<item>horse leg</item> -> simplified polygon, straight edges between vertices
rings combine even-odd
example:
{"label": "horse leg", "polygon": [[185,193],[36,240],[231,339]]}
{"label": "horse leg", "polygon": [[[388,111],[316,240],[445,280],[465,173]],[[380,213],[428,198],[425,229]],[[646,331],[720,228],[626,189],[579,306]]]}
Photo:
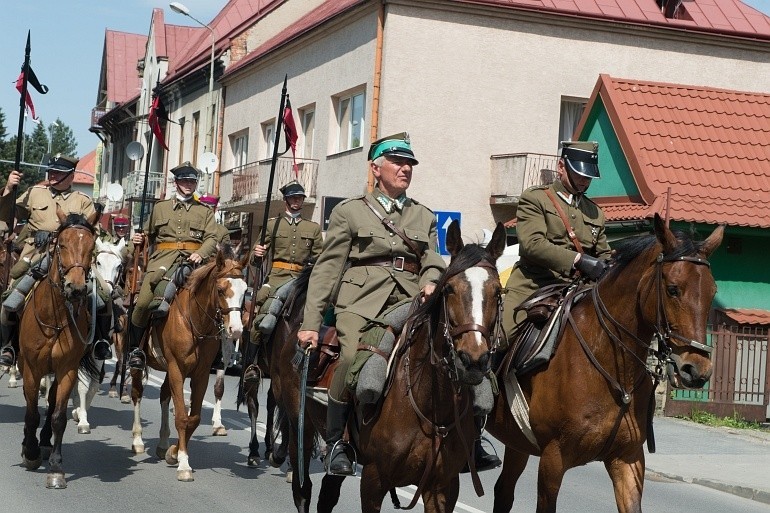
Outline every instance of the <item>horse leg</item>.
{"label": "horse leg", "polygon": [[296,475],[292,480],[291,486],[295,505],[299,513],[309,513],[311,504],[312,494],[312,483],[310,479],[309,468],[311,458],[312,446],[312,438],[314,434],[311,426],[305,426],[304,441],[304,454],[300,455],[298,452],[298,434],[292,425],[289,432],[290,439],[289,452],[291,464],[293,469],[298,469],[298,457],[304,458],[303,484],[300,488],[300,480]]}
{"label": "horse leg", "polygon": [[376,465],[370,464],[364,466],[361,473],[360,491],[361,501],[361,508],[363,512],[380,512],[384,498],[390,488],[384,484],[382,478]]}
{"label": "horse leg", "polygon": [[276,400],[271,387],[268,388],[266,402],[266,409],[267,413],[265,435],[264,439],[265,449],[265,459],[269,460],[273,466],[278,467],[284,462],[277,463],[273,458],[273,450],[275,418],[275,414]]}
{"label": "horse leg", "polygon": [[134,416],[132,430],[132,452],[135,454],[141,454],[145,452],[145,445],[142,436],[141,413],[141,404],[144,387],[141,370],[131,369],[132,387],[132,399],[134,412]]}
{"label": "horse leg", "polygon": [[18,365],[12,365],[8,371],[9,377],[8,388],[18,388],[18,380],[19,372]]}
{"label": "horse leg", "polygon": [[[51,422],[52,417],[56,400],[56,396],[58,388],[58,381],[47,379],[46,416],[40,434],[40,439],[41,455],[43,459],[48,459],[53,449],[52,439],[53,433]],[[41,383],[46,379],[44,378]]]}
{"label": "horse leg", "polygon": [[77,370],[73,369],[60,376],[57,372],[56,381],[56,395],[54,408],[51,417],[51,425],[53,432],[53,449],[49,459],[46,487],[56,489],[62,489],[67,487],[62,462],[62,451],[63,436],[66,428],[67,420],[67,407],[72,389],[77,378]]}
{"label": "horse leg", "polygon": [[640,445],[638,450],[632,455],[605,461],[605,465],[613,484],[617,507],[619,513],[642,513],[641,503],[644,483],[645,463],[643,450]]}
{"label": "horse leg", "polygon": [[79,368],[78,373],[77,394],[73,394],[73,400],[74,406],[72,412],[73,420],[78,423],[78,434],[90,434],[90,425],[87,418],[87,407],[90,402],[88,398],[89,391],[93,384],[91,378],[87,372]]}
{"label": "horse leg", "polygon": [[24,371],[23,386],[23,394],[26,401],[26,408],[24,430],[24,436],[21,453],[22,461],[22,465],[29,470],[34,470],[40,467],[42,459],[39,443],[37,437],[37,431],[40,421],[40,415],[38,407],[40,378],[33,375],[29,364],[23,366]]}
{"label": "horse leg", "polygon": [[317,508],[317,513],[331,513],[339,500],[342,484],[346,476],[342,476],[326,474],[322,479]]}
{"label": "horse leg", "polygon": [[254,467],[258,466],[260,462],[259,447],[259,441],[257,431],[258,409],[259,409],[258,398],[258,385],[253,383],[244,383],[244,394],[251,426],[251,431],[249,445],[249,452],[247,460],[248,467]]}
{"label": "horse leg", "polygon": [[121,333],[114,333],[112,337],[116,356],[116,361],[114,373],[110,381],[108,395],[111,398],[117,398],[122,395],[123,389],[119,393],[117,390],[117,386],[118,380],[122,366],[122,344],[119,342],[122,337]]}
{"label": "horse leg", "polygon": [[169,422],[171,393],[168,377],[165,378],[160,390],[160,399],[161,419],[158,444],[156,448],[156,456],[160,459],[165,459],[169,465],[177,465],[176,453],[169,453],[170,426]]}
{"label": "horse leg", "polygon": [[519,452],[506,446],[502,469],[494,488],[494,500],[493,513],[506,513],[511,511],[514,501],[514,495],[516,483],[525,469],[529,458],[528,454]]}
{"label": "horse leg", "polygon": [[227,436],[227,431],[221,421],[222,399],[224,392],[224,381],[225,369],[216,369],[216,378],[214,386],[215,402],[212,417],[212,423],[213,427],[212,436]]}
{"label": "horse leg", "polygon": [[459,494],[459,476],[455,476],[449,483],[440,486],[438,485],[426,489],[422,496],[425,513],[445,513],[454,511],[454,507],[457,501]]}
{"label": "horse leg", "polygon": [[[170,364],[166,378],[177,386],[170,387],[175,410],[175,424],[178,436],[177,461],[178,459],[177,480],[185,482],[190,482],[194,480],[193,471],[189,463],[189,453],[187,447],[193,433],[200,423],[201,407],[208,375],[200,376],[200,372],[190,378],[190,410],[189,415],[184,406],[183,386],[184,378],[180,369]],[[208,369],[204,369],[207,374]]]}
{"label": "horse leg", "polygon": [[555,513],[558,495],[566,469],[563,463],[559,447],[555,444],[551,444],[544,449],[540,459],[538,471],[538,495],[536,513]]}

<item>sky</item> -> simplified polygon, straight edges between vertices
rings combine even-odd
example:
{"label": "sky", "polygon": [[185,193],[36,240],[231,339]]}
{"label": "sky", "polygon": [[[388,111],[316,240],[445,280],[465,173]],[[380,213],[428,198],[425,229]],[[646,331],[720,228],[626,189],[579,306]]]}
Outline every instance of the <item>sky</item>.
{"label": "sky", "polygon": [[[72,129],[78,144],[78,156],[84,156],[98,145],[98,138],[89,131],[91,110],[96,104],[105,30],[109,29],[145,35],[149,32],[152,10],[156,6],[165,10],[165,22],[171,24],[198,26],[189,18],[171,11],[167,2],[156,0],[4,0],[2,7],[3,28],[0,32],[0,47],[3,53],[0,62],[0,97],[0,105],[6,117],[6,128],[9,134],[16,134],[18,128],[19,96],[14,86],[23,62],[27,30],[31,32],[31,64],[40,81],[51,89],[45,96],[31,92],[37,114],[47,128],[58,117]],[[204,23],[210,22],[228,0],[183,0],[191,14]],[[770,0],[746,0],[745,2],[770,16]],[[24,131],[29,134],[35,129],[29,120]]]}
{"label": "sky", "polygon": [[[19,95],[15,88],[15,82],[23,65],[27,32],[31,31],[31,65],[41,83],[49,87],[49,92],[44,96],[30,88],[36,113],[47,129],[58,117],[72,129],[78,144],[77,154],[81,157],[96,148],[99,141],[95,134],[89,133],[91,109],[96,105],[105,33],[105,29],[148,35],[153,7],[164,8],[166,24],[198,26],[192,19],[172,11],[164,0],[21,0],[2,2],[1,15],[3,28],[0,32],[0,107],[5,115],[5,126],[10,137],[18,131]],[[205,23],[211,22],[228,0],[183,0],[191,15]],[[35,127],[28,117],[24,132],[31,134]]]}

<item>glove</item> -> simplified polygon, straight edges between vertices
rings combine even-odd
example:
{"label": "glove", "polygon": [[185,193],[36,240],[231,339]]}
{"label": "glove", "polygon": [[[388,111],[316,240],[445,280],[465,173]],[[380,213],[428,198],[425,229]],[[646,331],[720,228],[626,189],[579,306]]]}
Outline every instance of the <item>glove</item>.
{"label": "glove", "polygon": [[586,254],[582,254],[575,265],[575,269],[581,273],[584,276],[594,281],[599,279],[604,273],[607,270],[608,266],[604,261]]}
{"label": "glove", "polygon": [[49,240],[52,232],[41,230],[37,230],[34,235],[34,246],[37,248],[41,248],[48,245]]}

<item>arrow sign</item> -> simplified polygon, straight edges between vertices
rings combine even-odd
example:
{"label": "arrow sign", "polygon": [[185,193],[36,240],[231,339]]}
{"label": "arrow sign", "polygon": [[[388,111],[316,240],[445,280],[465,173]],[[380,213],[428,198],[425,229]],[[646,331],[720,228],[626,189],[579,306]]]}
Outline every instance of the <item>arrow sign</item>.
{"label": "arrow sign", "polygon": [[448,256],[449,254],[446,248],[446,239],[447,231],[453,220],[457,220],[461,223],[461,213],[459,212],[435,211],[437,221],[438,243],[438,252],[443,256]]}

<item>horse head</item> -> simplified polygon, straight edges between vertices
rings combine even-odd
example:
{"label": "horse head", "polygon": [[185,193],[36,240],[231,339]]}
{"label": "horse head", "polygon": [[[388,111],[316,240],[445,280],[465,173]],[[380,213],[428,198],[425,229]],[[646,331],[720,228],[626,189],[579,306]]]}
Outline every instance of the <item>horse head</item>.
{"label": "horse head", "polygon": [[125,240],[121,239],[118,244],[108,243],[96,238],[96,255],[95,260],[96,270],[103,279],[107,283],[114,288],[122,272],[123,266],[123,259],[121,254],[126,244]]}
{"label": "horse head", "polygon": [[236,260],[231,251],[222,250],[217,253],[216,268],[216,283],[219,309],[222,315],[226,335],[229,340],[235,340],[241,337],[243,331],[242,312],[242,306],[247,289],[247,285],[242,273],[248,262],[248,254],[240,261]]}
{"label": "horse head", "polygon": [[94,226],[98,218],[98,213],[94,212],[87,218],[81,214],[65,214],[58,204],[56,214],[60,223],[60,227],[57,233],[52,262],[52,270],[50,274],[53,283],[58,285],[65,298],[70,301],[78,301],[86,297],[88,280],[95,243],[95,235]]}
{"label": "horse head", "polygon": [[498,224],[488,245],[484,248],[477,244],[463,244],[459,224],[456,220],[448,228],[446,244],[451,256],[450,263],[435,292],[440,294],[444,312],[444,335],[453,348],[454,362],[459,382],[474,385],[481,383],[491,364],[490,351],[501,334],[501,286],[495,263],[505,248],[506,234],[502,222]]}

